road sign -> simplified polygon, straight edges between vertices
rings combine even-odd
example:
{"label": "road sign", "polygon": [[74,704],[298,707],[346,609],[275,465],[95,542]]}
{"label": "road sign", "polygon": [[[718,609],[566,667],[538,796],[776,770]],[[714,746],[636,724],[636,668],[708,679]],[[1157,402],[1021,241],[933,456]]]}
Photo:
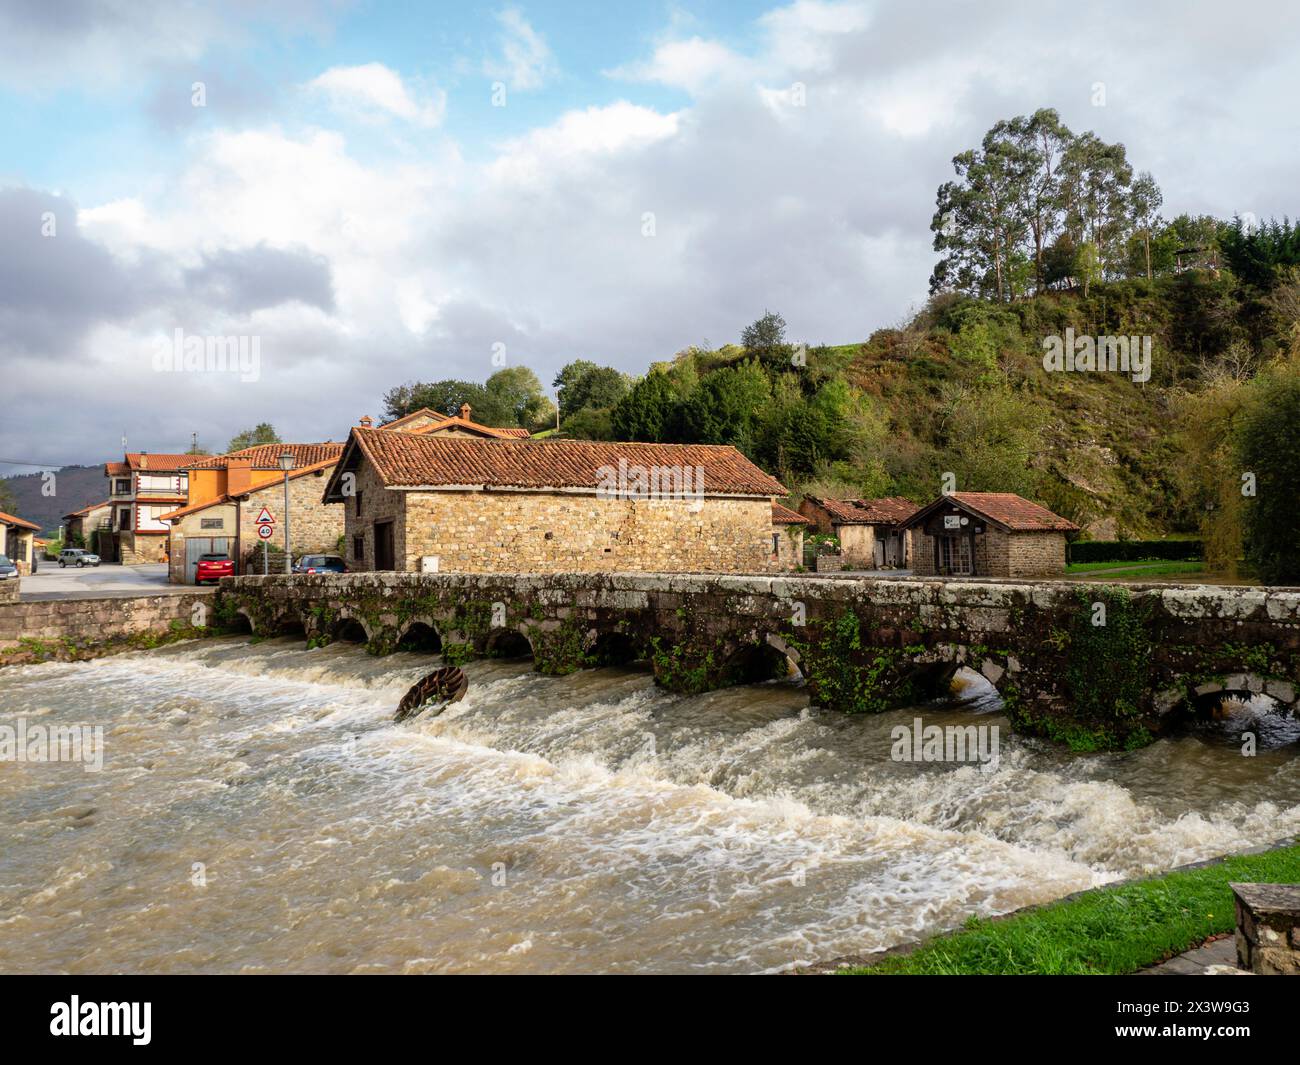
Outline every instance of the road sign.
{"label": "road sign", "polygon": [[264,506],[254,522],[260,526],[265,525],[271,525],[275,524],[275,519],[267,507]]}
{"label": "road sign", "polygon": [[268,540],[274,535],[274,529],[272,524],[264,523],[257,526],[257,536],[263,540]]}

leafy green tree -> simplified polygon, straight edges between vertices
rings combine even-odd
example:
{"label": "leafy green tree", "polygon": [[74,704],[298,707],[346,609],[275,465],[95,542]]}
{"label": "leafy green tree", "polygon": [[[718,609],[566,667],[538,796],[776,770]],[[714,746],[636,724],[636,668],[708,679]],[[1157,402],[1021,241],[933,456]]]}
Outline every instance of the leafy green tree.
{"label": "leafy green tree", "polygon": [[704,377],[688,402],[683,406],[681,440],[688,442],[734,445],[748,455],[752,455],[755,441],[755,426],[759,415],[772,394],[767,376],[757,362],[748,360],[738,366],[724,368]]}
{"label": "leafy green tree", "polygon": [[454,416],[463,404],[469,403],[476,412],[476,417],[487,405],[487,394],[484,386],[475,382],[447,379],[433,382],[409,382],[391,389],[384,396],[385,420],[393,420],[425,408],[447,416]]}
{"label": "leafy green tree", "polygon": [[562,422],[561,431],[564,436],[576,439],[601,440],[615,440],[611,408],[600,408],[584,407],[568,417]]}
{"label": "leafy green tree", "polygon": [[757,360],[758,364],[766,368],[779,371],[791,367],[795,346],[785,342],[786,324],[781,314],[765,311],[764,315],[743,329],[741,341],[746,357]]}
{"label": "leafy green tree", "polygon": [[628,394],[614,406],[611,416],[612,426],[616,439],[625,441],[670,442],[675,435],[679,401],[667,374],[653,371],[634,385]]}
{"label": "leafy green tree", "polygon": [[1026,397],[1002,387],[968,393],[956,405],[946,427],[948,442],[944,456],[945,468],[956,473],[958,490],[1010,492],[1033,498],[1038,478],[1033,466],[1043,452],[1041,437],[1047,414],[1041,406]]}
{"label": "leafy green tree", "polygon": [[534,371],[522,366],[501,369],[488,378],[485,384],[484,410],[474,413],[475,420],[481,423],[501,427],[520,427],[534,429],[553,422],[555,409]]}
{"label": "leafy green tree", "polygon": [[628,391],[627,377],[615,368],[601,366],[588,360],[576,360],[566,365],[556,376],[552,383],[557,392],[562,419],[588,408],[612,408]]}
{"label": "leafy green tree", "polygon": [[[1259,381],[1253,403],[1246,413],[1237,437],[1237,452],[1243,478],[1253,476],[1253,485],[1243,479],[1244,513],[1244,535],[1247,559],[1253,564],[1262,583],[1278,585],[1300,584],[1300,459],[1300,374],[1293,368],[1268,375]],[[1248,494],[1249,486],[1254,488],[1254,496]]]}
{"label": "leafy green tree", "polygon": [[263,422],[250,429],[246,429],[232,437],[226,449],[227,453],[233,452],[259,445],[283,443],[272,424]]}

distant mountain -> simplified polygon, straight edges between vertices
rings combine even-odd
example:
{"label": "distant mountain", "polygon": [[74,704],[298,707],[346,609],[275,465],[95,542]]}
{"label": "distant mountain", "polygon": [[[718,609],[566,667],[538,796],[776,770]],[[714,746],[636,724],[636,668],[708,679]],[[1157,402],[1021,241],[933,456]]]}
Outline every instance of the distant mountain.
{"label": "distant mountain", "polygon": [[41,526],[46,534],[55,534],[62,522],[62,516],[83,507],[107,499],[109,486],[102,465],[90,466],[65,466],[54,472],[53,495],[46,495],[42,490],[48,479],[40,472],[3,478],[0,481],[8,490],[13,501],[11,506],[0,507],[18,516]]}

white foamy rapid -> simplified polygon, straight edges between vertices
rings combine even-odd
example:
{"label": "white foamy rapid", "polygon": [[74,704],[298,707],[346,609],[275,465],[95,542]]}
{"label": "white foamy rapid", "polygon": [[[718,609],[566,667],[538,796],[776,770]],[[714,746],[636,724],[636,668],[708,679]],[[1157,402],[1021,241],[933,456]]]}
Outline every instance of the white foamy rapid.
{"label": "white foamy rapid", "polygon": [[[659,972],[763,972],[887,947],[945,928],[1119,878],[1275,840],[1300,830],[1300,761],[1290,746],[1242,759],[1235,744],[1218,735],[1167,740],[1132,755],[1075,756],[1011,737],[1003,720],[984,706],[849,718],[808,709],[806,692],[796,683],[744,687],[688,699],[663,694],[642,671],[605,669],[548,679],[522,663],[471,663],[469,695],[441,716],[392,724],[397,699],[433,663],[410,653],[377,660],[348,645],[305,651],[299,642],[226,639],[82,664],[27,667],[0,672],[0,721],[104,727],[103,772],[68,763],[0,763],[0,971]],[[1001,724],[998,770],[892,762],[890,730],[921,713],[927,724]]]}

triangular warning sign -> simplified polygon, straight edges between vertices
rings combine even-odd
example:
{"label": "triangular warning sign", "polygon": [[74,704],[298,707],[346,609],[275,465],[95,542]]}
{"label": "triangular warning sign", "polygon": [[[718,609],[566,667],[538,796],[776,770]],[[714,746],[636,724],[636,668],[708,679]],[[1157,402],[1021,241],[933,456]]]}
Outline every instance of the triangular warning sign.
{"label": "triangular warning sign", "polygon": [[268,508],[264,506],[255,520],[255,524],[274,524],[275,520]]}

